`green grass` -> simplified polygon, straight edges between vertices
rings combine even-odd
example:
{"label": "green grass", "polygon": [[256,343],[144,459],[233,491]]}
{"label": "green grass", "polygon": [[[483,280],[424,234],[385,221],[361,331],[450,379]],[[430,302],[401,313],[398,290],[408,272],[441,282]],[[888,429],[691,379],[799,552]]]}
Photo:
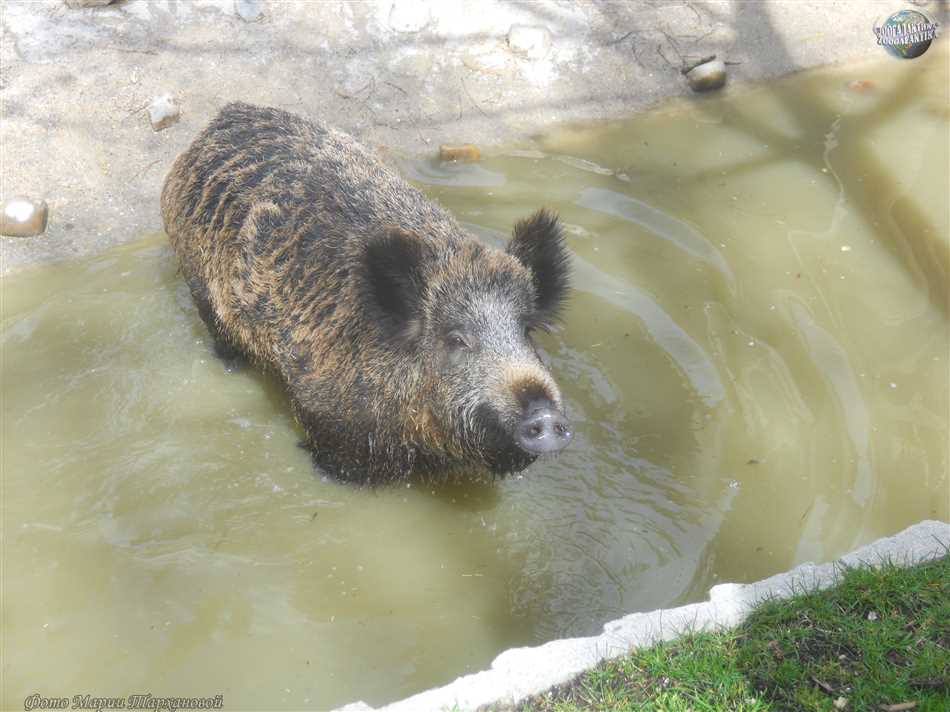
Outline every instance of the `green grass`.
{"label": "green grass", "polygon": [[859,568],[844,570],[841,582],[833,588],[761,604],[739,628],[722,633],[696,633],[606,662],[561,687],[531,699],[517,707],[525,712],[574,712],[578,710],[667,710],[677,712],[716,710],[761,711],[910,709],[929,712],[950,711],[950,555],[909,568],[886,565],[878,569]]}

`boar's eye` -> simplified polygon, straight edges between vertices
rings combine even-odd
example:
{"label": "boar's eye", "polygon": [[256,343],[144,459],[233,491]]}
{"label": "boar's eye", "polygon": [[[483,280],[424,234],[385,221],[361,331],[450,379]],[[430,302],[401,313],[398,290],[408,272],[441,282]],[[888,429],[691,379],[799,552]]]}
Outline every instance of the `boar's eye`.
{"label": "boar's eye", "polygon": [[453,331],[445,336],[445,342],[449,349],[456,351],[470,348],[469,344],[461,333],[457,331]]}

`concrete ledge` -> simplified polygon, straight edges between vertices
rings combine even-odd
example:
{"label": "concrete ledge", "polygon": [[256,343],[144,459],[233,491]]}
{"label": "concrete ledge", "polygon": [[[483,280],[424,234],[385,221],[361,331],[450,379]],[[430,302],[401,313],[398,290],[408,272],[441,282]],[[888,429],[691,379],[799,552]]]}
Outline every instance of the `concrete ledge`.
{"label": "concrete ledge", "polygon": [[[786,598],[798,592],[829,587],[837,581],[842,568],[864,565],[874,566],[887,561],[907,566],[946,554],[950,548],[950,524],[936,521],[924,521],[852,552],[831,563],[819,565],[805,563],[791,570],[751,584],[722,584],[711,588],[709,601],[665,610],[631,614],[605,624],[603,633],[598,636],[556,640],[537,647],[509,649],[496,657],[489,670],[461,677],[446,686],[429,690],[380,708],[389,712],[454,709],[470,710],[489,704],[516,704],[528,697],[563,683],[605,659],[623,655],[631,649],[674,638],[687,631],[733,627],[743,621],[755,604],[770,598]],[[374,709],[358,701],[340,709],[349,712]]]}

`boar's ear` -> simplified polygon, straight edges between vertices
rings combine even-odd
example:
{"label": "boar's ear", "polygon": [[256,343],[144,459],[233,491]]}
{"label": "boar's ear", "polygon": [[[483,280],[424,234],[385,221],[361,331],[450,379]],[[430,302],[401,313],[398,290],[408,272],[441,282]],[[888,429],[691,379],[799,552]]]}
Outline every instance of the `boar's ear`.
{"label": "boar's ear", "polygon": [[530,217],[522,220],[515,224],[512,238],[507,247],[507,252],[518,259],[532,273],[536,294],[536,320],[543,323],[557,318],[566,298],[570,280],[569,267],[569,257],[557,215],[542,208]]}
{"label": "boar's ear", "polygon": [[419,325],[422,298],[425,286],[424,271],[429,249],[419,237],[399,228],[389,227],[374,236],[366,243],[363,258],[368,295],[375,313],[381,318],[382,324],[391,336],[411,340]]}

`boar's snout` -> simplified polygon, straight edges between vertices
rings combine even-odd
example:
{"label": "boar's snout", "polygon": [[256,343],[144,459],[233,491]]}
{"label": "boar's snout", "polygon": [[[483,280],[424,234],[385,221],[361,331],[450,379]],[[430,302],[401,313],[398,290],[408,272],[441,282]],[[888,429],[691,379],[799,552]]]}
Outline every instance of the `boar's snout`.
{"label": "boar's snout", "polygon": [[550,402],[534,404],[526,410],[526,414],[517,429],[517,441],[519,446],[528,453],[539,455],[544,454],[555,453],[563,449],[573,438],[572,425],[565,415],[555,408]]}

